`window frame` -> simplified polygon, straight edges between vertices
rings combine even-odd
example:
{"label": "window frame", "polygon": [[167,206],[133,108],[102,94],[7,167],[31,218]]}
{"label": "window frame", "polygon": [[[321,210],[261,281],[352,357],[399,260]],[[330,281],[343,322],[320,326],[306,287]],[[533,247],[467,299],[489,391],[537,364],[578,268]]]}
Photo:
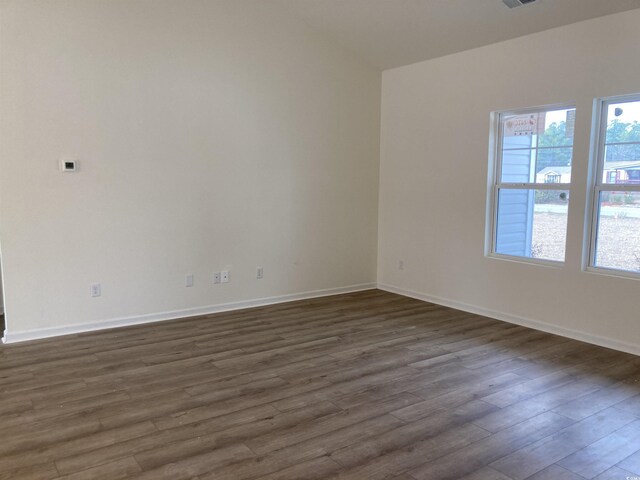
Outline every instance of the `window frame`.
{"label": "window frame", "polygon": [[597,240],[598,225],[600,216],[599,211],[600,197],[602,192],[612,191],[623,192],[640,192],[640,184],[605,183],[603,180],[605,159],[606,138],[608,119],[608,105],[619,103],[640,102],[640,93],[632,94],[620,95],[597,98],[594,102],[591,138],[591,144],[589,176],[589,183],[587,191],[587,210],[585,232],[586,230],[583,260],[583,271],[611,276],[635,279],[640,279],[640,272],[629,271],[600,266],[596,266]]}
{"label": "window frame", "polygon": [[[503,133],[503,121],[504,116],[520,115],[561,110],[578,110],[575,102],[555,104],[491,112],[491,130],[489,138],[489,163],[487,187],[487,202],[486,213],[487,217],[485,237],[485,257],[546,267],[560,268],[566,266],[567,242],[565,237],[565,259],[562,261],[504,254],[496,252],[497,240],[498,207],[498,198],[500,189],[529,190],[546,190],[550,191],[565,190],[569,192],[569,204],[573,183],[502,183]],[[572,151],[572,157],[575,150],[575,133],[570,147]],[[572,158],[571,168],[573,172],[574,163]]]}

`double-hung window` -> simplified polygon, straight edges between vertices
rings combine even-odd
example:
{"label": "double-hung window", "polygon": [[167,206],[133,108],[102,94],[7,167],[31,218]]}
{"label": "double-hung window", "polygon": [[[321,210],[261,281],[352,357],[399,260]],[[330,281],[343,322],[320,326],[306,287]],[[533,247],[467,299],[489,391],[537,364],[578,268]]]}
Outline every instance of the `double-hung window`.
{"label": "double-hung window", "polygon": [[589,253],[589,268],[636,276],[640,274],[640,95],[619,97],[597,101],[596,113],[595,170],[593,177],[593,188],[591,233]]}
{"label": "double-hung window", "polygon": [[490,254],[494,255],[539,261],[563,262],[565,258],[566,236],[569,195],[571,186],[571,172],[575,117],[575,107],[565,106],[561,107],[533,109],[496,114],[495,157],[490,195],[491,217]]}

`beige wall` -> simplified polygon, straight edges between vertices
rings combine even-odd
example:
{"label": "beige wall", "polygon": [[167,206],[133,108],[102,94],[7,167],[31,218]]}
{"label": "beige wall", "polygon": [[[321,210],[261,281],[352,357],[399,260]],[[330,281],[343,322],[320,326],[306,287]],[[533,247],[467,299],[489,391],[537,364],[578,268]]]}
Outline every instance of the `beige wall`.
{"label": "beige wall", "polygon": [[[201,311],[230,303],[367,284],[377,279],[386,288],[629,350],[640,351],[636,306],[637,281],[581,272],[581,261],[592,101],[595,97],[640,91],[640,64],[634,61],[640,38],[640,11],[628,12],[385,72],[382,89],[382,142],[378,212],[378,149],[380,129],[380,73],[260,0],[6,0],[0,2],[0,219],[8,330],[16,338],[60,333],[69,325],[71,330]],[[574,101],[578,111],[566,266],[553,268],[485,258],[484,247],[489,111]],[[73,175],[57,171],[60,157],[78,158],[81,170]],[[213,287],[211,272],[229,268],[231,283]],[[102,283],[102,297],[89,298],[89,283]],[[187,273],[195,274],[195,287],[183,286]],[[265,267],[265,279],[254,279],[257,265]]]}
{"label": "beige wall", "polygon": [[[56,334],[62,326],[89,327],[99,322],[165,312],[179,312],[227,303],[376,282],[380,73],[259,0],[16,0],[1,2],[0,22],[0,143],[1,241],[9,334]],[[80,171],[71,175],[57,171],[60,157],[78,158]],[[212,286],[211,272],[227,268],[232,272],[230,284]],[[89,284],[102,283],[102,297],[90,299]],[[195,274],[195,287],[185,289],[185,274]],[[264,266],[265,279],[255,280],[255,267]]]}
{"label": "beige wall", "polygon": [[[379,282],[389,288],[425,298],[640,353],[638,294],[640,281],[581,272],[592,105],[595,97],[640,92],[640,66],[637,49],[640,44],[640,9],[384,72],[383,76],[379,232]],[[569,214],[567,257],[564,267],[554,268],[487,258],[484,254],[490,112],[574,101],[577,107],[573,184]],[[397,268],[400,260],[404,261],[404,271]]]}

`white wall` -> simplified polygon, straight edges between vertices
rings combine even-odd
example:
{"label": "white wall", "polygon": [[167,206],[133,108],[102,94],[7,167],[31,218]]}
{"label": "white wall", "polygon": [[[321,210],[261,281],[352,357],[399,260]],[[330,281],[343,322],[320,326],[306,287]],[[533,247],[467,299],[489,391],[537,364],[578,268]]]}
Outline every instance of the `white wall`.
{"label": "white wall", "polygon": [[[640,44],[640,9],[392,70],[383,72],[380,205],[379,214],[379,282],[386,288],[574,336],[640,353],[640,337],[638,299],[640,281],[581,272],[592,106],[595,97],[640,92],[640,64],[636,50]],[[484,255],[490,112],[557,103],[576,102],[577,110],[573,180],[569,216],[566,264],[561,269],[488,258]],[[404,261],[404,271],[397,268],[400,260]]]}
{"label": "white wall", "polygon": [[[1,240],[8,331],[16,337],[61,332],[60,327],[89,328],[97,322],[229,303],[376,282],[380,74],[267,3],[256,0],[3,0],[0,12],[0,188]],[[79,173],[69,174],[57,171],[61,156],[79,159]],[[210,282],[213,270],[231,270],[231,283],[214,287]],[[89,284],[102,283],[102,297],[89,298]],[[184,288],[187,273],[195,274],[195,287]],[[255,280],[255,267],[264,266],[265,279]]]}

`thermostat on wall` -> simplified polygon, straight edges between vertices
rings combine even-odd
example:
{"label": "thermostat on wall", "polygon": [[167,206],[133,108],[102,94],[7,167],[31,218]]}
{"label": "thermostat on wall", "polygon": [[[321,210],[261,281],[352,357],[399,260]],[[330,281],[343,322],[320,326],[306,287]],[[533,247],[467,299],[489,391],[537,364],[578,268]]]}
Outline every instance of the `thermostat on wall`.
{"label": "thermostat on wall", "polygon": [[64,172],[75,172],[77,169],[77,161],[72,159],[61,159],[60,162],[60,170]]}

